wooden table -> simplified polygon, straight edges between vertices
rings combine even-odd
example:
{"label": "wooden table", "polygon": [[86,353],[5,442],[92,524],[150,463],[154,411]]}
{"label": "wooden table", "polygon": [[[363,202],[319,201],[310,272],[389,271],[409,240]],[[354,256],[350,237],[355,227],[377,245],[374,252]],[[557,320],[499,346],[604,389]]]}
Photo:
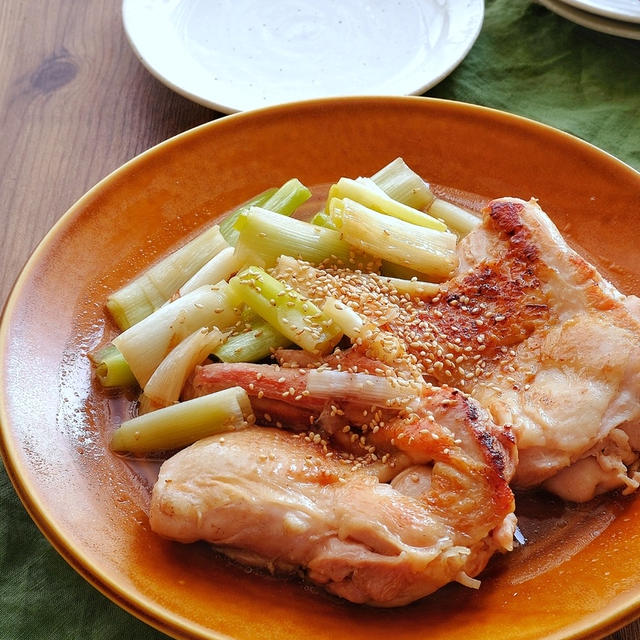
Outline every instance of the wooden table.
{"label": "wooden table", "polygon": [[[119,0],[49,0],[35,3],[24,0],[1,0],[0,5],[0,190],[2,197],[2,250],[0,254],[0,305],[4,302],[18,273],[37,244],[66,209],[101,178],[134,156],[163,140],[221,115],[184,99],[163,86],[141,66],[126,41],[122,28]],[[610,640],[634,640],[640,637],[640,621],[610,636]],[[33,606],[28,598],[23,601],[26,610]],[[72,611],[60,611],[60,616],[74,616]],[[2,551],[9,557],[11,548]]]}

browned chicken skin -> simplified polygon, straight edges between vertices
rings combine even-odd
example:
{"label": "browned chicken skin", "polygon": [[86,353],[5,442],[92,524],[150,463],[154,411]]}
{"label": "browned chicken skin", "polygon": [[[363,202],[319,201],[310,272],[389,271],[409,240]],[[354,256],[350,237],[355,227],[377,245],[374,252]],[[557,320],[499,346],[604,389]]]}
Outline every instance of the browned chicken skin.
{"label": "browned chicken skin", "polygon": [[[499,424],[513,425],[521,457],[514,482],[517,486],[526,487],[542,484],[565,499],[583,501],[616,487],[628,493],[640,486],[640,301],[634,296],[623,296],[565,242],[560,233],[535,201],[502,198],[491,202],[484,212],[483,223],[459,242],[459,269],[435,297],[421,299],[399,296],[379,285],[382,279],[362,274],[352,286],[353,275],[330,271],[331,285],[349,298],[349,305],[400,341],[426,380],[457,387],[477,399]],[[322,300],[326,279],[306,268],[290,275],[292,281],[314,299]],[[374,308],[384,310],[378,319],[371,312],[371,300],[380,300]]]}

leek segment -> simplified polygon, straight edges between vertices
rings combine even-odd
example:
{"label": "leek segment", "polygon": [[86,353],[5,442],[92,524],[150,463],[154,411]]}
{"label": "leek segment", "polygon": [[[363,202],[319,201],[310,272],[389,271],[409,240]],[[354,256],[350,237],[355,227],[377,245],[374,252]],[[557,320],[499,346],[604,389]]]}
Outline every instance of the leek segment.
{"label": "leek segment", "polygon": [[144,388],[144,404],[147,410],[168,406],[178,401],[186,380],[196,366],[204,361],[223,341],[225,337],[221,331],[215,328],[210,330],[205,328],[200,328],[181,342],[169,353],[155,370]]}
{"label": "leek segment", "polygon": [[434,216],[444,221],[450,229],[454,231],[462,238],[481,224],[481,220],[473,214],[454,204],[438,198],[436,198],[430,207],[429,212]]}
{"label": "leek segment", "polygon": [[116,337],[112,342],[125,358],[140,386],[144,388],[155,370],[170,351],[186,337],[202,327],[215,327],[223,329],[233,326],[239,319],[239,309],[241,302],[225,281],[214,286],[205,285],[162,307],[146,318]]}
{"label": "leek segment", "polygon": [[246,319],[250,328],[243,332],[229,337],[213,352],[216,357],[226,363],[245,362],[256,362],[262,360],[270,355],[277,349],[291,346],[292,342],[269,323],[256,314],[250,313],[251,317]]}
{"label": "leek segment", "polygon": [[228,389],[176,404],[136,417],[123,423],[114,433],[111,440],[111,447],[114,451],[141,454],[175,449],[190,445],[198,440],[221,432],[238,430],[246,427],[252,419],[251,405],[246,391],[239,387],[233,387]]}
{"label": "leek segment", "polygon": [[456,245],[456,236],[450,233],[417,226],[395,218],[381,214],[357,202],[347,199],[333,198],[329,204],[331,218],[341,232],[346,241],[353,244],[357,248],[376,257],[413,269],[437,279],[447,279],[457,264]]}
{"label": "leek segment", "polygon": [[324,354],[330,351],[341,339],[342,333],[333,321],[323,313],[310,301],[294,290],[257,267],[253,266],[246,269],[230,280],[229,285],[235,294],[240,298],[256,313],[292,342],[311,353]]}
{"label": "leek segment", "polygon": [[390,197],[380,189],[372,189],[364,181],[360,182],[343,177],[330,188],[325,212],[330,213],[330,204],[333,199],[347,199],[357,202],[366,207],[379,213],[393,217],[418,226],[443,231],[447,230],[447,225],[422,211],[408,206]]}
{"label": "leek segment", "polygon": [[410,207],[421,210],[428,209],[435,198],[428,184],[419,175],[409,168],[402,158],[397,158],[384,167],[371,177],[372,181],[390,197]]}
{"label": "leek segment", "polygon": [[137,381],[128,364],[122,355],[114,345],[108,345],[96,353],[89,356],[95,367],[96,376],[103,387],[111,388],[137,385]]}
{"label": "leek segment", "polygon": [[237,219],[242,213],[252,206],[258,206],[281,215],[289,216],[302,204],[311,197],[311,191],[297,179],[293,178],[285,183],[278,189],[271,189],[262,193],[246,203],[230,215],[220,224],[221,232],[231,246],[236,246],[238,239],[238,232],[236,226]]}
{"label": "leek segment", "polygon": [[204,285],[213,285],[227,279],[236,272],[237,272],[240,266],[235,256],[233,247],[226,247],[210,260],[180,288],[178,294],[182,296]]}
{"label": "leek segment", "polygon": [[239,216],[236,225],[240,235],[236,246],[236,256],[239,262],[246,266],[255,265],[265,268],[273,267],[280,255],[289,255],[315,264],[319,264],[330,258],[348,264],[353,254],[353,248],[341,238],[341,234],[336,230],[324,228],[293,218],[284,220],[281,215],[258,207],[253,207]]}
{"label": "leek segment", "polygon": [[328,399],[356,401],[361,404],[385,407],[403,408],[413,399],[420,397],[423,386],[422,382],[386,376],[378,376],[367,374],[333,370],[328,369],[324,370],[312,369],[307,373],[307,390],[315,397],[324,397]]}
{"label": "leek segment", "polygon": [[108,297],[106,305],[109,312],[120,329],[125,330],[134,325],[158,309],[170,299],[178,289],[208,261],[228,245],[221,233],[218,226],[214,225],[146,271],[140,276]]}

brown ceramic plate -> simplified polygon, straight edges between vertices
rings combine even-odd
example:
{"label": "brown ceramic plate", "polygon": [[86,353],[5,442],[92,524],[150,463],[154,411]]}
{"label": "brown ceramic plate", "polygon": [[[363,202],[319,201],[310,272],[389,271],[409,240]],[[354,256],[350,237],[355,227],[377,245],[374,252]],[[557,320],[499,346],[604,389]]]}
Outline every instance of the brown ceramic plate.
{"label": "brown ceramic plate", "polygon": [[248,573],[220,559],[203,544],[184,546],[164,541],[150,533],[145,513],[149,495],[145,481],[106,448],[107,436],[128,403],[109,399],[92,384],[87,353],[112,332],[103,309],[105,295],[212,218],[264,189],[294,176],[309,185],[325,184],[342,176],[368,175],[399,155],[431,182],[486,196],[537,197],[559,226],[626,292],[640,293],[637,213],[640,200],[640,173],[582,141],[534,122],[475,106],[418,98],[348,98],[287,105],[227,117],[176,137],[141,155],[101,182],[66,213],[36,250],[21,276],[6,307],[0,337],[2,450],[8,472],[33,519],[68,562],[112,600],[152,625],[179,638],[286,639],[398,639],[422,637],[485,640],[600,637],[640,614],[640,498],[611,498],[573,509],[540,496],[519,496],[519,515],[530,544],[491,563],[478,592],[454,584],[425,600],[399,610],[374,610],[337,601],[294,582]]}

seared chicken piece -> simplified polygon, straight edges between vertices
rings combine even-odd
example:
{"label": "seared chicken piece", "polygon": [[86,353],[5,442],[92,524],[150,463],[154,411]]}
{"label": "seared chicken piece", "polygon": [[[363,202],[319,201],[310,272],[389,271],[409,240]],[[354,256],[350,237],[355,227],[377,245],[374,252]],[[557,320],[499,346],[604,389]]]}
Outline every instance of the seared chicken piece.
{"label": "seared chicken piece", "polygon": [[[640,317],[637,297],[625,297],[569,246],[536,202],[505,198],[491,202],[485,211],[484,223],[459,244],[460,265],[456,277],[443,285],[441,294],[403,327],[400,315],[395,328],[423,364],[427,376],[459,386],[479,401],[499,424],[513,424],[519,450],[519,464],[514,481],[520,488],[542,484],[565,499],[583,501],[615,487],[631,492],[639,486],[638,455],[640,440]],[[421,352],[414,346],[419,338],[431,345]]]}
{"label": "seared chicken piece", "polygon": [[514,502],[508,483],[515,461],[515,447],[508,431],[496,427],[481,406],[453,389],[427,389],[420,403],[411,414],[393,420],[369,435],[369,457],[366,463],[346,454],[318,434],[300,434],[264,427],[254,427],[205,439],[176,454],[163,464],[152,497],[150,520],[153,531],[182,543],[205,539],[228,555],[244,563],[277,571],[303,571],[309,580],[352,602],[381,606],[399,606],[427,595],[453,579],[477,587],[472,577],[479,573],[496,550],[510,550],[515,527]]}
{"label": "seared chicken piece", "polygon": [[473,250],[474,238],[465,247],[471,268],[476,271],[489,261],[500,261],[519,237],[522,260],[539,283],[540,298],[547,301],[544,314],[536,310],[535,317],[546,316],[543,322],[538,320],[532,333],[517,345],[509,345],[508,353],[484,376],[479,376],[471,391],[499,423],[508,423],[514,426],[520,453],[516,484],[527,487],[544,482],[546,487],[565,498],[579,501],[588,500],[598,493],[619,487],[626,493],[639,487],[640,475],[637,471],[640,440],[640,317],[637,298],[624,296],[599,274],[596,269],[568,247],[555,227],[535,202],[502,199],[491,203],[483,230],[478,232],[485,256],[482,260]]}
{"label": "seared chicken piece", "polygon": [[322,305],[327,289],[385,332],[400,340],[427,381],[456,387],[476,398],[491,414],[496,423],[513,425],[521,458],[514,482],[519,487],[542,485],[566,499],[583,501],[616,487],[628,493],[640,486],[640,301],[634,296],[625,297],[570,247],[536,202],[505,198],[492,201],[485,210],[483,223],[459,243],[459,266],[453,278],[441,285],[440,293],[432,298],[399,294],[380,277],[337,270],[320,271],[307,266],[294,271],[281,268],[279,274]]}

